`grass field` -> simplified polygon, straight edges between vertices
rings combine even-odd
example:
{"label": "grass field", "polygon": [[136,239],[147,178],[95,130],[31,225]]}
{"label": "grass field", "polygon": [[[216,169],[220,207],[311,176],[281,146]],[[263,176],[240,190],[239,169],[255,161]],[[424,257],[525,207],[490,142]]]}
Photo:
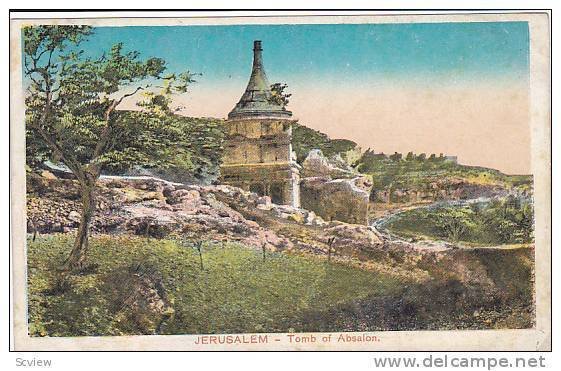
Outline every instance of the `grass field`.
{"label": "grass field", "polygon": [[[91,239],[89,262],[92,266],[87,272],[63,277],[57,270],[72,247],[72,235],[39,236],[35,242],[28,241],[28,282],[30,335],[36,336],[112,335],[152,333],[171,334],[266,332],[297,330],[303,313],[321,313],[349,302],[373,296],[395,294],[405,283],[390,277],[318,258],[268,252],[264,261],[261,252],[233,244],[202,247],[203,266],[201,270],[198,251],[189,245],[184,246],[172,240],[158,240],[132,237],[98,236]],[[153,285],[168,306],[156,313],[139,305],[122,302],[131,292],[131,279],[138,276],[138,266],[151,277]]]}

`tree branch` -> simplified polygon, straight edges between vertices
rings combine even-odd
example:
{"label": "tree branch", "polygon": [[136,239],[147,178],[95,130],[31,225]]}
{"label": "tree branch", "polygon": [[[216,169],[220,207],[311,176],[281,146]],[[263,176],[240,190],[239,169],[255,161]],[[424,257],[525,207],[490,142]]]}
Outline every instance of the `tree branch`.
{"label": "tree branch", "polygon": [[48,146],[56,153],[61,156],[63,161],[78,179],[83,178],[83,173],[80,166],[78,161],[70,154],[65,153],[61,147],[57,142],[43,127],[43,126],[46,121],[50,107],[51,102],[47,100],[47,102],[38,123],[34,123],[32,122],[31,126],[36,129],[39,134],[43,139]]}
{"label": "tree branch", "polygon": [[100,140],[97,144],[92,157],[92,162],[94,162],[104,151],[110,138],[111,129],[110,118],[111,114],[125,98],[130,97],[138,93],[139,91],[144,90],[144,87],[138,86],[133,92],[125,94],[120,98],[118,100],[114,100],[109,106],[105,112],[105,118],[106,124],[100,136]]}
{"label": "tree branch", "polygon": [[123,95],[116,103],[114,108],[116,108],[125,98],[130,97],[136,94],[140,91],[145,89],[145,87],[139,86],[133,92],[126,94]]}

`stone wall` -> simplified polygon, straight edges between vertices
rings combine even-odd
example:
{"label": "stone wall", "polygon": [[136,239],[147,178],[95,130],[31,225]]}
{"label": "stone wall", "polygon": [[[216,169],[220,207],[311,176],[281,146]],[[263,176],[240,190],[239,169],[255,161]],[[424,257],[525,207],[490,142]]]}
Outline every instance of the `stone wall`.
{"label": "stone wall", "polygon": [[395,188],[389,187],[375,190],[371,194],[371,201],[375,203],[384,204],[402,204],[422,202],[433,202],[447,200],[458,200],[475,198],[480,197],[494,197],[504,195],[504,189],[498,185],[488,184],[480,184],[470,183],[462,179],[445,178],[424,185],[418,188]]}

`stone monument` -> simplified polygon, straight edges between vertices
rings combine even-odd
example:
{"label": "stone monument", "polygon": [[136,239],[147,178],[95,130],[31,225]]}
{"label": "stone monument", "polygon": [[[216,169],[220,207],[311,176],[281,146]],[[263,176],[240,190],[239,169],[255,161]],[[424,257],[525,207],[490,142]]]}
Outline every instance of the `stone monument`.
{"label": "stone monument", "polygon": [[223,160],[221,167],[221,183],[233,185],[263,195],[270,196],[273,203],[290,205],[300,207],[299,184],[300,180],[299,167],[294,158],[291,145],[292,131],[292,124],[296,121],[292,117],[292,113],[276,102],[271,101],[272,92],[263,66],[262,47],[261,41],[254,41],[252,72],[246,89],[240,100],[229,114],[226,123],[226,133]]}

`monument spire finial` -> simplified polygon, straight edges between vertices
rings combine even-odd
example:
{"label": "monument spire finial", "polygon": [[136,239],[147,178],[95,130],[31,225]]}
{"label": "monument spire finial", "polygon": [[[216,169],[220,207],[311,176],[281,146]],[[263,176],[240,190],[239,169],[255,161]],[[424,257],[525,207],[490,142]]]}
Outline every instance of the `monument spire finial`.
{"label": "monument spire finial", "polygon": [[252,77],[253,75],[255,70],[258,69],[262,72],[266,81],[266,77],[263,66],[262,53],[262,44],[260,40],[255,40],[254,43],[253,54],[253,58]]}
{"label": "monument spire finial", "polygon": [[253,51],[253,62],[251,75],[248,84],[244,93],[235,107],[228,115],[228,119],[238,119],[249,118],[258,116],[263,117],[271,117],[288,118],[291,116],[291,112],[284,109],[281,105],[271,102],[270,97],[272,95],[269,82],[264,69],[262,52],[263,50],[261,40],[254,40]]}

